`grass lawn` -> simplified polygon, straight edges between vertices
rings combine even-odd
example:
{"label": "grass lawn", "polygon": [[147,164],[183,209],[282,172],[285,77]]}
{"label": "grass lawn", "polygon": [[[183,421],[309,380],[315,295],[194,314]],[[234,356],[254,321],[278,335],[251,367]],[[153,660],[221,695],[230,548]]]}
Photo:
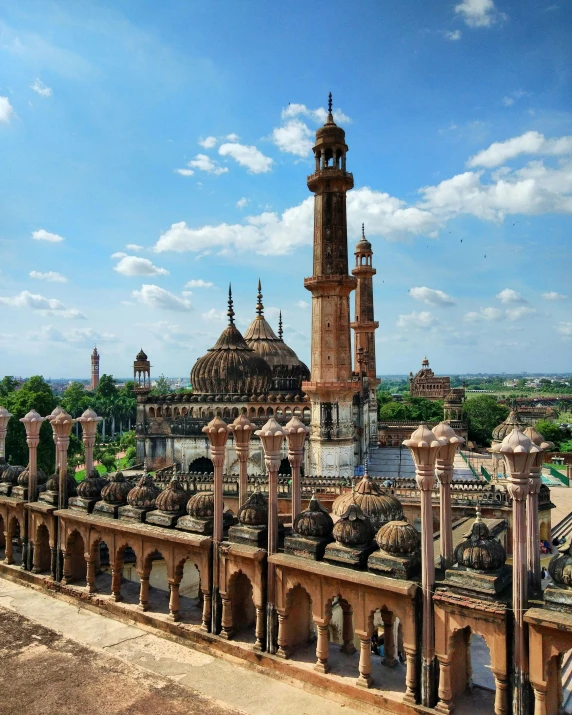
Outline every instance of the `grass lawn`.
{"label": "grass lawn", "polygon": [[[75,472],[76,482],[82,481],[86,477],[85,469]],[[127,457],[122,457],[118,462],[118,469],[123,469],[127,467]],[[107,474],[107,470],[105,466],[100,464],[95,466],[100,475],[103,474]]]}

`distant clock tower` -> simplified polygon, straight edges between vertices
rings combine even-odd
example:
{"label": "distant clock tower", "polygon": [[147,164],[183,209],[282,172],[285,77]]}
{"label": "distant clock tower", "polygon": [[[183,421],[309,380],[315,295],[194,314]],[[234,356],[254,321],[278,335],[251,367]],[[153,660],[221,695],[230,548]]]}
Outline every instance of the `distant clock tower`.
{"label": "distant clock tower", "polygon": [[99,381],[99,366],[100,356],[98,352],[97,347],[95,347],[91,355],[91,379],[90,390],[94,390],[98,387]]}

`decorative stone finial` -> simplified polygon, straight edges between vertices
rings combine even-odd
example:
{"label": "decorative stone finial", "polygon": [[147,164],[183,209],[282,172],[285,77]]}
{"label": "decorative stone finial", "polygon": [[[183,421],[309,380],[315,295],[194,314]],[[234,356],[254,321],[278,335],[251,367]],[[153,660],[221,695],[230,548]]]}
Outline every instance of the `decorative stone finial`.
{"label": "decorative stone finial", "polygon": [[233,304],[231,284],[229,283],[228,309],[227,313],[229,320],[229,325],[234,325],[234,317],[235,313],[233,309]]}
{"label": "decorative stone finial", "polygon": [[475,523],[482,523],[480,502],[476,507],[476,518]]}
{"label": "decorative stone finial", "polygon": [[264,308],[262,302],[261,282],[259,277],[258,284],[258,289],[257,302],[256,311],[257,315],[262,316]]}
{"label": "decorative stone finial", "polygon": [[278,334],[279,340],[283,341],[283,326],[281,309],[279,315]]}
{"label": "decorative stone finial", "polygon": [[365,240],[365,226],[363,222],[362,225],[362,239]]}
{"label": "decorative stone finial", "polygon": [[333,93],[329,92],[328,103],[328,111],[330,115],[332,112],[332,94]]}

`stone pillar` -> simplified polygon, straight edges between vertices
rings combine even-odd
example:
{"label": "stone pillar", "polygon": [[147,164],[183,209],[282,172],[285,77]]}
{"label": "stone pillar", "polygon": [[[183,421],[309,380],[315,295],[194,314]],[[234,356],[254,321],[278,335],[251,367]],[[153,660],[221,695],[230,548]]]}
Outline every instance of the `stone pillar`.
{"label": "stone pillar", "polygon": [[170,619],[176,622],[180,621],[179,607],[180,609],[180,595],[179,590],[180,586],[180,582],[173,579],[169,579],[170,594],[169,605],[169,615]]}
{"label": "stone pillar", "polygon": [[5,458],[5,443],[7,432],[7,427],[12,414],[8,412],[5,408],[0,406],[0,458]]}
{"label": "stone pillar", "polygon": [[40,543],[39,541],[35,543],[35,546],[33,556],[32,572],[37,574],[41,572],[41,556]]}
{"label": "stone pillar", "polygon": [[[39,442],[39,433],[42,423],[47,419],[42,417],[34,410],[32,410],[19,420],[23,423],[26,430],[26,439],[29,450],[28,473],[28,502],[32,502],[37,500],[37,449]],[[29,510],[25,510],[23,521],[24,521],[24,527],[22,557],[22,567],[31,570],[32,566],[32,549],[30,545],[29,528],[30,513]]]}
{"label": "stone pillar", "polygon": [[445,440],[437,438],[423,423],[403,444],[411,450],[416,470],[416,483],[421,492],[422,585],[423,605],[421,677],[421,701],[425,707],[434,707],[436,699],[435,634],[434,629],[434,614],[432,597],[435,583],[432,498],[432,490],[434,483],[435,462],[439,448],[446,446]]}
{"label": "stone pillar", "polygon": [[404,649],[406,658],[406,691],[404,697],[404,701],[411,704],[416,703],[417,677],[417,655],[415,647],[404,645]]}
{"label": "stone pillar", "polygon": [[382,662],[386,667],[390,667],[392,668],[396,666],[398,661],[395,656],[395,635],[393,614],[383,612],[381,613],[384,626],[384,657]]}
{"label": "stone pillar", "polygon": [[286,425],[284,429],[288,443],[288,458],[292,472],[292,524],[301,510],[301,466],[303,461],[304,445],[309,430],[298,417],[294,416]]}
{"label": "stone pillar", "polygon": [[[56,443],[56,453],[59,470],[58,510],[67,508],[68,499],[67,490],[67,471],[68,465],[67,452],[69,444],[71,430],[75,422],[67,412],[63,409],[56,414],[56,411],[49,417]],[[61,539],[58,533],[56,544],[57,553],[56,562],[56,580],[61,580]]]}
{"label": "stone pillar", "polygon": [[9,565],[13,564],[13,550],[12,535],[8,525],[7,531],[4,532],[5,542],[5,556],[4,563]]}
{"label": "stone pillar", "polygon": [[220,557],[219,547],[223,537],[223,468],[225,456],[225,448],[230,429],[227,424],[218,415],[201,430],[208,436],[211,448],[211,456],[214,466],[214,512],[213,535],[213,581],[212,604],[212,632],[216,634],[220,632],[221,608],[219,592],[220,574],[219,561]]}
{"label": "stone pillar", "polygon": [[239,460],[239,508],[245,503],[248,497],[248,461],[250,449],[250,438],[255,429],[255,426],[244,413],[235,419],[233,423],[229,425],[229,429],[233,432],[238,460]]}
{"label": "stone pillar", "polygon": [[112,565],[112,573],[111,594],[114,601],[118,602],[123,600],[123,596],[121,594],[121,583],[123,568],[123,561],[117,562]]}
{"label": "stone pillar", "polygon": [[144,569],[142,570],[138,570],[138,573],[140,581],[140,589],[138,609],[145,612],[149,609],[149,589],[150,569]]}
{"label": "stone pillar", "polygon": [[211,593],[207,591],[203,591],[203,602],[202,619],[201,628],[203,631],[210,632],[212,623],[212,597]]}
{"label": "stone pillar", "polygon": [[322,673],[328,673],[330,669],[328,664],[329,650],[329,637],[328,624],[324,624],[316,623],[318,632],[317,636],[316,651],[317,661],[313,669]]}
{"label": "stone pillar", "polygon": [[529,674],[527,628],[524,619],[524,612],[527,607],[528,591],[526,509],[526,501],[529,488],[530,470],[534,457],[540,450],[524,433],[517,429],[513,430],[496,448],[504,458],[508,474],[507,490],[512,499],[513,531],[513,583],[512,604],[514,620],[514,680],[512,706],[513,715],[529,715]]}
{"label": "stone pillar", "polygon": [[534,593],[541,593],[541,578],[538,505],[538,496],[541,485],[542,468],[545,452],[553,448],[553,443],[545,441],[542,435],[533,427],[527,427],[523,432],[540,451],[536,453],[533,459],[530,472],[529,488],[526,504],[527,526],[527,565],[529,589]]}
{"label": "stone pillar", "polygon": [[96,564],[95,559],[90,558],[86,560],[87,570],[86,577],[87,589],[88,593],[95,593],[97,590],[95,583],[96,571]]}
{"label": "stone pillar", "polygon": [[463,438],[457,436],[455,432],[447,422],[441,422],[433,429],[433,433],[437,439],[444,439],[446,444],[438,450],[436,464],[436,472],[440,487],[440,524],[441,568],[446,569],[451,567],[454,561],[453,554],[452,519],[451,502],[451,484],[453,476],[453,467],[455,454],[459,446],[464,442]]}
{"label": "stone pillar", "polygon": [[509,686],[507,673],[500,674],[494,671],[493,671],[495,682],[495,701],[494,708],[495,715],[508,715],[509,711],[508,706],[508,690]]}
{"label": "stone pillar", "polygon": [[367,634],[361,633],[358,635],[360,639],[359,675],[356,684],[361,687],[370,688],[373,684],[373,680],[371,676],[371,639]]}
{"label": "stone pillar", "polygon": [[547,706],[546,702],[547,696],[547,691],[546,686],[541,687],[533,684],[534,700],[534,715],[550,715],[547,710]]}
{"label": "stone pillar", "polygon": [[452,712],[454,708],[452,688],[451,685],[451,674],[450,670],[451,666],[450,658],[443,659],[439,658],[439,675],[440,673],[439,681],[438,696],[439,700],[435,709],[441,713],[448,713]]}
{"label": "stone pillar", "polygon": [[93,469],[93,451],[95,443],[97,428],[98,423],[102,421],[102,418],[97,416],[97,414],[91,409],[87,409],[77,421],[82,424],[83,439],[85,450],[85,459],[86,477],[89,477]]}
{"label": "stone pillar", "polygon": [[62,552],[63,560],[63,575],[60,582],[64,585],[72,583],[73,579],[72,577],[71,562],[71,553],[68,549]]}
{"label": "stone pillar", "polygon": [[222,613],[221,624],[222,626],[220,636],[230,640],[233,636],[233,624],[232,601],[228,596],[222,596]]}
{"label": "stone pillar", "polygon": [[342,632],[343,644],[340,651],[349,655],[355,654],[356,650],[354,643],[353,614],[353,608],[348,604],[345,606],[341,606],[343,611],[343,623]]}
{"label": "stone pillar", "polygon": [[288,614],[278,613],[278,634],[277,641],[278,647],[276,655],[285,659],[289,658],[290,654],[290,650],[289,646],[287,628]]}
{"label": "stone pillar", "polygon": [[275,564],[270,562],[270,557],[277,552],[278,534],[278,471],[281,459],[281,447],[286,434],[274,418],[270,418],[266,424],[255,433],[261,439],[265,457],[265,464],[268,475],[268,547],[267,552],[269,558],[267,568],[267,621],[266,625],[267,651],[272,654],[276,653],[277,645],[275,597],[276,589]]}
{"label": "stone pillar", "polygon": [[256,617],[255,634],[256,640],[254,648],[257,651],[263,651],[265,647],[265,608],[256,606]]}

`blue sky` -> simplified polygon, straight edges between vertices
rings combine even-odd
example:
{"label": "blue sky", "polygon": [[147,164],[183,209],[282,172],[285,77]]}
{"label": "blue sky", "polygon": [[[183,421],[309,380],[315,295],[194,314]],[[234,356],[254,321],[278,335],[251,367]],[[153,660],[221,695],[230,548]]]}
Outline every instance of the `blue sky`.
{"label": "blue sky", "polygon": [[309,361],[311,317],[303,279],[311,273],[312,203],[305,177],[312,171],[311,138],[323,119],[328,90],[333,92],[337,121],[345,127],[355,187],[348,195],[349,247],[357,241],[362,221],[374,249],[378,373],[415,371],[426,353],[437,373],[569,370],[572,333],[572,219],[572,7],[566,0],[478,0],[378,2],[206,2],[12,2],[0,0],[0,374],[88,377],[91,347],[99,345],[102,372],[126,376],[141,345],[149,353],[154,374],[185,375],[224,329],[228,282],[232,280],[238,326],[244,330],[255,314],[257,278],[261,276],[267,317],[274,325],[283,310],[286,341]]}

